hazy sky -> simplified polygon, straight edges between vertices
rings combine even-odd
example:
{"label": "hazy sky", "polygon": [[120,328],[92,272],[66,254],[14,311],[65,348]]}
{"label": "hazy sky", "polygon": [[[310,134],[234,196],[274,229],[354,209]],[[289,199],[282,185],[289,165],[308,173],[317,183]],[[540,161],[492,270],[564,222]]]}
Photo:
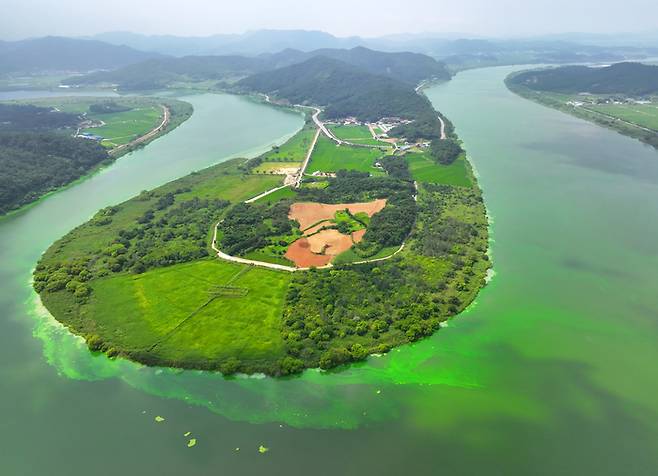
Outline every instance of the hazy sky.
{"label": "hazy sky", "polygon": [[414,0],[332,0],[322,1],[300,0],[14,0],[0,0],[0,38],[9,39],[48,35],[76,36],[117,30],[156,34],[202,36],[218,33],[235,33],[262,28],[277,29],[319,29],[341,36],[359,35],[368,36],[408,32],[461,32],[479,35],[512,36],[578,31],[589,32],[636,32],[658,28],[658,0]]}

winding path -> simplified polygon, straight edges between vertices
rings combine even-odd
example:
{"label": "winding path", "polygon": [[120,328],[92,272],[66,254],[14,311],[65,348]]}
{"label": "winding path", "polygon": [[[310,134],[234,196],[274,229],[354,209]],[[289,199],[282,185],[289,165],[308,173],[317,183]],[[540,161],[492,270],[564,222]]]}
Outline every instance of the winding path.
{"label": "winding path", "polygon": [[445,140],[447,137],[446,138],[445,127],[445,123],[442,117],[440,116],[438,116],[441,126],[440,131],[440,138],[441,140]]}

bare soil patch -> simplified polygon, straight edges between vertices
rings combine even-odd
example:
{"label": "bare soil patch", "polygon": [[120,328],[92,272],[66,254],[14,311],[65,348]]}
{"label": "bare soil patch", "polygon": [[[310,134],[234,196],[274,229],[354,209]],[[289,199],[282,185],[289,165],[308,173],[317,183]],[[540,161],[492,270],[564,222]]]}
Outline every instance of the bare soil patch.
{"label": "bare soil patch", "polygon": [[367,230],[366,229],[362,229],[360,230],[354,231],[351,235],[352,241],[355,243],[359,243],[363,238]]}
{"label": "bare soil patch", "polygon": [[308,238],[301,238],[290,245],[285,253],[285,257],[294,263],[298,268],[319,267],[324,266],[330,263],[334,256],[330,255],[326,255],[314,254],[311,250],[311,245],[308,240]]}
{"label": "bare soil patch", "polygon": [[353,214],[363,212],[370,216],[382,210],[386,204],[386,199],[380,199],[369,202],[345,204],[328,204],[309,202],[299,202],[292,204],[288,215],[291,220],[298,220],[301,230],[305,230],[315,224],[323,220],[330,220],[334,218],[336,212],[347,209]]}

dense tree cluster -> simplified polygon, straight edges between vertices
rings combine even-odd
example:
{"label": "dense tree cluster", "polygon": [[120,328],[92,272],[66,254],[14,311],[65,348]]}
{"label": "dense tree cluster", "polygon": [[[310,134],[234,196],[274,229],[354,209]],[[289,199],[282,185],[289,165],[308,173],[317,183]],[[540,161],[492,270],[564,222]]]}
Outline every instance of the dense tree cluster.
{"label": "dense tree cluster", "polygon": [[71,182],[109,158],[107,151],[96,142],[72,137],[64,134],[48,132],[0,132],[0,214],[30,202],[49,191]]}
{"label": "dense tree cluster", "polygon": [[61,112],[49,107],[40,107],[32,105],[6,104],[0,104],[0,130],[21,131],[32,131],[65,128],[76,126],[80,121],[80,117],[75,114]]}
{"label": "dense tree cluster", "polygon": [[125,112],[131,110],[132,108],[128,106],[119,104],[113,101],[104,101],[104,102],[92,104],[89,107],[89,112],[96,114],[103,114]]}
{"label": "dense tree cluster", "polygon": [[223,251],[231,255],[240,255],[267,245],[269,237],[289,235],[297,224],[288,219],[288,212],[291,204],[291,200],[282,200],[272,204],[255,204],[239,203],[230,209],[221,223],[219,229],[221,233],[220,238],[220,245]]}
{"label": "dense tree cluster", "polygon": [[289,289],[283,318],[284,328],[283,333],[291,361],[298,365],[327,368],[362,359],[373,352],[384,352],[394,345],[419,339],[435,332],[447,317],[462,310],[482,284],[482,280],[489,265],[487,255],[487,226],[481,197],[477,189],[425,184],[419,194],[419,224],[410,238],[411,248],[418,253],[382,262],[356,266],[340,266],[328,271],[314,271],[296,274]]}
{"label": "dense tree cluster", "polygon": [[[72,260],[58,261],[46,265],[40,264],[35,273],[35,289],[39,292],[45,290],[53,292],[65,289],[84,298],[91,293],[89,288],[78,289],[78,284],[113,273],[128,271],[135,273],[141,273],[149,269],[190,261],[208,256],[208,245],[207,241],[209,224],[217,220],[229,205],[229,201],[201,199],[197,197],[187,200],[175,201],[175,193],[167,193],[158,198],[153,207],[149,208],[128,227],[119,229],[113,238],[88,254]],[[109,207],[99,211],[88,224],[98,227],[110,226],[119,207]],[[150,194],[146,193],[144,198],[148,199]],[[177,190],[180,194],[186,190]]]}
{"label": "dense tree cluster", "polygon": [[449,165],[452,163],[464,152],[459,143],[451,139],[444,140],[436,140],[431,142],[430,153],[431,157],[439,163],[443,165]]}

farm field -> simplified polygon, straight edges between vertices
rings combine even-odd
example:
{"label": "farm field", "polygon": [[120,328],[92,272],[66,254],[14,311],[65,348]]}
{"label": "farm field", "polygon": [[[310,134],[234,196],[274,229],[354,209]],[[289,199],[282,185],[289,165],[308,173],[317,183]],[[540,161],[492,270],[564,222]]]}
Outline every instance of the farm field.
{"label": "farm field", "polygon": [[[140,275],[123,274],[98,280],[93,283],[93,298],[80,316],[80,325],[85,326],[92,321],[86,316],[93,314],[94,327],[85,329],[87,334],[101,338],[110,348],[115,347],[129,353],[140,353],[147,359],[152,358],[175,365],[180,362],[197,362],[199,366],[215,368],[229,357],[239,356],[244,361],[278,359],[284,350],[279,328],[279,317],[290,274],[211,259],[207,259],[148,271]],[[66,292],[49,295],[48,301],[52,304],[62,297],[66,300]]]}
{"label": "farm field", "polygon": [[108,147],[114,147],[125,144],[147,133],[159,125],[162,120],[162,108],[155,106],[151,106],[122,112],[103,114],[87,114],[90,119],[104,121],[104,126],[85,129],[81,131],[105,137],[101,144]]}
{"label": "farm field", "polygon": [[304,161],[311,144],[316,131],[316,127],[307,125],[299,132],[284,144],[279,147],[276,147],[262,156],[264,162],[291,162],[300,163]]}
{"label": "farm field", "polygon": [[384,172],[374,166],[375,161],[384,155],[378,149],[344,146],[346,145],[339,146],[330,139],[322,135],[318,140],[310,162],[306,170],[308,174],[316,171],[325,172],[335,172],[342,169],[368,172],[374,175],[384,175]]}
{"label": "farm field", "polygon": [[292,187],[287,187],[276,191],[266,196],[260,198],[254,203],[274,203],[279,201],[285,198],[293,198],[296,196],[296,192]]}
{"label": "farm field", "polygon": [[408,153],[404,157],[407,161],[413,179],[419,182],[435,183],[468,187],[472,186],[471,175],[468,164],[464,156],[462,155],[450,165],[442,165],[437,163],[430,157],[423,153]]}
{"label": "farm field", "polygon": [[333,125],[329,128],[334,134],[339,139],[358,144],[385,146],[386,144],[373,138],[368,127],[363,125]]}
{"label": "farm field", "polygon": [[608,115],[613,116],[632,123],[651,129],[658,131],[658,103],[653,104],[606,104],[587,106],[583,107]]}
{"label": "farm field", "polygon": [[256,174],[274,174],[285,175],[289,170],[293,169],[297,169],[301,167],[301,162],[271,162],[262,162],[259,166],[254,168],[252,172]]}

